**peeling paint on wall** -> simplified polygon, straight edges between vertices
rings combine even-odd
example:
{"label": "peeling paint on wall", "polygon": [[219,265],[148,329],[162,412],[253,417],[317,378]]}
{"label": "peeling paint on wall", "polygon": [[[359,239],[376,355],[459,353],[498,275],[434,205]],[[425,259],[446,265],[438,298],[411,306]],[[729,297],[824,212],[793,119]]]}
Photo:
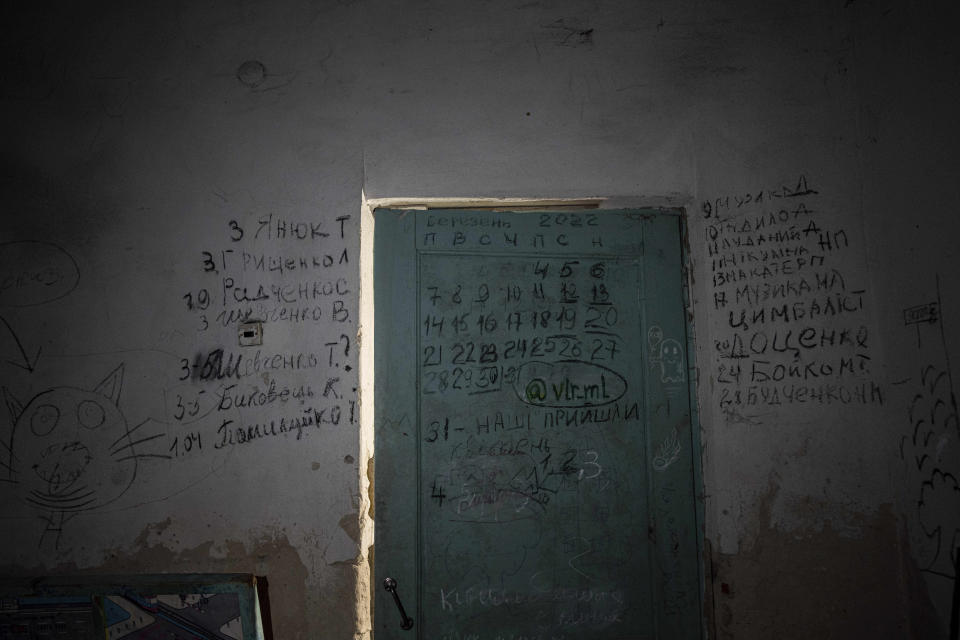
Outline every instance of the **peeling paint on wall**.
{"label": "peeling paint on wall", "polygon": [[828,520],[822,527],[791,530],[778,529],[773,522],[773,506],[781,489],[772,483],[750,508],[742,528],[744,537],[738,554],[714,552],[711,589],[716,615],[717,636],[723,640],[739,640],[779,638],[908,638],[937,637],[915,627],[920,623],[930,624],[930,619],[908,613],[901,605],[900,562],[912,562],[900,536],[898,520],[888,504],[875,512],[856,515],[860,535],[854,537],[844,530],[837,531]]}

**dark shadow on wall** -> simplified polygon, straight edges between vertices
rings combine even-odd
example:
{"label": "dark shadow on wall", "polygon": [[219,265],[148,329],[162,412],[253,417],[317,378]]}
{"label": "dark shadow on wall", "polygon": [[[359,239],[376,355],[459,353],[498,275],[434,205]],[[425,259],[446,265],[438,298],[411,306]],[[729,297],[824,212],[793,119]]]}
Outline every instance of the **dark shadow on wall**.
{"label": "dark shadow on wall", "polygon": [[[904,543],[902,526],[888,505],[874,513],[857,516],[858,537],[834,529],[828,520],[821,528],[796,531],[779,530],[772,523],[772,507],[780,488],[772,484],[768,492],[759,499],[745,530],[754,532],[742,541],[740,554],[714,554],[713,577],[717,638],[724,640],[784,640],[818,638],[924,639],[945,638],[945,633],[927,592],[924,580]],[[910,599],[907,611],[903,604],[904,591]]]}

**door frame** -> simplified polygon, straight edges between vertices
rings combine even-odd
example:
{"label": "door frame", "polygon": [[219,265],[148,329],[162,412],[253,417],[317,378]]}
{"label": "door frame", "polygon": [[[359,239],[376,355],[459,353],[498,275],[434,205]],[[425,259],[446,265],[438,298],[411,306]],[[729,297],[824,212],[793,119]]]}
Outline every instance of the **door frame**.
{"label": "door frame", "polygon": [[360,218],[360,287],[359,296],[360,320],[358,330],[359,387],[358,392],[359,418],[358,502],[360,555],[358,559],[356,611],[359,633],[373,637],[375,595],[380,585],[374,584],[375,541],[374,426],[375,369],[374,364],[374,249],[375,211],[379,208],[421,210],[438,209],[482,209],[494,211],[553,210],[609,210],[631,208],[669,208],[679,210],[682,272],[682,297],[685,310],[686,343],[691,434],[694,450],[693,461],[695,516],[701,613],[701,638],[714,637],[712,593],[706,583],[710,561],[705,546],[705,495],[702,434],[696,353],[692,284],[693,258],[690,249],[688,216],[693,204],[692,198],[660,197],[588,197],[548,198],[526,197],[386,197],[369,198],[362,190]]}

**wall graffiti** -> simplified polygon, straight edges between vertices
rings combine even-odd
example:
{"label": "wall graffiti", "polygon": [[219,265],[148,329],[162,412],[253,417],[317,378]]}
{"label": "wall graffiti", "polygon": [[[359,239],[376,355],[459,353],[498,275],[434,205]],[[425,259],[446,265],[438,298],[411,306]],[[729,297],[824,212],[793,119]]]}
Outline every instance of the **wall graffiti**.
{"label": "wall graffiti", "polygon": [[170,458],[168,454],[155,452],[151,444],[166,434],[140,430],[152,421],[146,420],[130,428],[120,406],[124,367],[122,363],[91,389],[61,386],[50,388],[37,394],[24,405],[7,389],[3,388],[3,395],[13,426],[9,436],[0,446],[5,458],[0,467],[6,474],[6,480],[16,485],[18,498],[40,512],[45,526],[39,540],[41,546],[47,541],[57,548],[65,524],[80,512],[94,510],[116,501],[134,484],[140,460],[148,458]]}
{"label": "wall graffiti", "polygon": [[655,471],[662,472],[666,471],[672,464],[678,460],[682,449],[678,430],[672,429],[667,435],[657,448],[653,460],[653,467]]}
{"label": "wall graffiti", "polygon": [[[120,406],[125,367],[121,362],[98,383],[95,378],[82,388],[73,386],[49,386],[23,402],[10,381],[0,389],[9,419],[0,435],[0,479],[18,501],[39,514],[43,525],[37,545],[43,548],[58,548],[65,525],[80,513],[95,510],[115,502],[134,485],[140,463],[146,458],[168,458],[165,452],[156,452],[156,442],[165,435],[154,432],[156,423],[148,419],[131,427]],[[49,304],[70,294],[80,283],[80,271],[77,261],[64,249],[52,243],[36,241],[17,241],[0,244],[0,306],[12,311]],[[17,334],[11,321],[1,316],[4,363],[23,381],[30,380],[38,369],[42,348],[30,346]]]}
{"label": "wall graffiti", "polygon": [[[58,549],[75,526],[66,526],[77,514],[150,502],[170,485],[143,478],[144,460],[165,463],[155,469],[186,485],[222,462],[232,450],[295,443],[326,429],[353,423],[356,418],[355,386],[352,359],[355,346],[355,286],[350,285],[349,215],[321,221],[269,213],[223,221],[221,243],[201,247],[192,279],[173,293],[182,315],[161,333],[191,343],[190,351],[155,351],[173,362],[153,368],[130,355],[145,350],[116,347],[121,356],[101,370],[72,359],[76,374],[67,378],[52,365],[70,354],[56,354],[33,341],[26,315],[69,296],[81,283],[81,264],[65,249],[49,242],[29,240],[0,243],[0,364],[4,374],[2,394],[6,410],[0,418],[0,482],[11,503],[23,508],[16,518],[39,512],[44,523],[38,547]],[[255,346],[236,348],[239,325],[250,322],[265,326],[266,338]],[[280,347],[275,340],[285,333],[312,335],[303,347]],[[124,378],[137,381],[137,389],[126,392],[127,402],[145,406],[136,418],[121,397]]]}
{"label": "wall graffiti", "polygon": [[933,365],[925,365],[919,375],[920,385],[909,405],[908,418],[913,430],[901,438],[900,455],[914,479],[918,518],[924,539],[920,545],[921,569],[954,579],[957,549],[960,544],[960,524],[954,516],[960,512],[960,487],[958,487],[956,459],[948,457],[957,450],[958,414],[955,399],[950,387],[950,378],[947,372]]}
{"label": "wall graffiti", "polygon": [[773,407],[821,405],[883,405],[885,391],[871,372],[871,338],[864,304],[866,289],[844,270],[843,258],[852,245],[845,228],[820,221],[821,196],[803,174],[794,187],[762,188],[746,193],[727,195],[702,202],[706,226],[706,249],[710,266],[713,310],[726,319],[718,327],[712,347],[717,394],[715,399],[728,421],[751,423],[751,418]]}
{"label": "wall graffiti", "polygon": [[[264,446],[268,443],[297,442],[321,430],[356,422],[356,388],[352,381],[351,350],[355,347],[351,325],[355,322],[354,289],[349,282],[350,258],[346,243],[351,215],[338,216],[334,220],[292,219],[270,212],[249,220],[237,218],[225,220],[223,242],[199,253],[197,281],[179,296],[187,334],[192,330],[205,348],[181,356],[175,374],[179,383],[165,390],[168,421],[172,424],[167,445],[174,458],[196,458],[239,447]],[[235,331],[245,323],[260,323],[266,336],[263,343],[232,348],[221,344],[224,334],[236,342]],[[269,345],[278,331],[321,333],[306,348],[293,350],[273,349]]]}
{"label": "wall graffiti", "polygon": [[[921,570],[933,578],[952,581],[955,594],[958,582],[957,567],[960,554],[960,432],[960,415],[943,324],[938,276],[936,300],[904,309],[905,326],[917,333],[917,347],[922,364],[915,377],[904,380],[902,384],[913,383],[913,391],[907,406],[908,429],[902,435],[899,445],[899,455],[905,466],[910,500],[916,508],[915,518],[910,522],[911,544]],[[937,603],[943,611],[950,611],[951,603]]]}

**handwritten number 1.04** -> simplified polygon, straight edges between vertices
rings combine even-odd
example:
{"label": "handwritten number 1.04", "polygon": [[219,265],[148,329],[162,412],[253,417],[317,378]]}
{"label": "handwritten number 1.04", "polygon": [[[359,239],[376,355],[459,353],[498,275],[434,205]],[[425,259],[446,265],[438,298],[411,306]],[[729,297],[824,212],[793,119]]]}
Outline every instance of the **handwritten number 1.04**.
{"label": "handwritten number 1.04", "polygon": [[202,444],[201,435],[198,431],[193,433],[189,433],[174,437],[173,441],[169,449],[175,458],[186,454],[195,449],[202,449]]}

